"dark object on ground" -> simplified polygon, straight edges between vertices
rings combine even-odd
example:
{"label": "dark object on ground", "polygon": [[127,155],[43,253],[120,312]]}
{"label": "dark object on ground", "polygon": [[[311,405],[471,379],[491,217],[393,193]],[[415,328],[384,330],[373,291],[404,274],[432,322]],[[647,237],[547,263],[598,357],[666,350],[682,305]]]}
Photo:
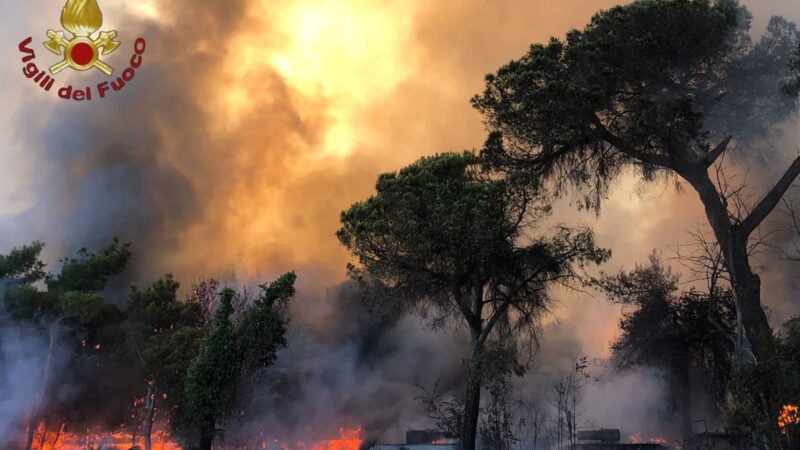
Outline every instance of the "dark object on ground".
{"label": "dark object on ground", "polygon": [[578,443],[576,447],[577,450],[666,450],[666,447],[659,444],[647,443],[640,443],[636,444],[630,443],[625,444],[621,443]]}
{"label": "dark object on ground", "polygon": [[618,443],[621,439],[621,435],[619,429],[605,429],[601,428],[596,430],[588,430],[578,431],[577,438],[580,441],[592,441],[606,443]]}

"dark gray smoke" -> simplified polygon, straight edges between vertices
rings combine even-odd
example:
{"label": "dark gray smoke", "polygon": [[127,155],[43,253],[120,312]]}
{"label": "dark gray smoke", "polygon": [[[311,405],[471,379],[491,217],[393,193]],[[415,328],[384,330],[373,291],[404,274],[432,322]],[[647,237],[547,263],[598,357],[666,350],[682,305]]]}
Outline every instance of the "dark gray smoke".
{"label": "dark gray smoke", "polygon": [[[47,256],[54,259],[84,246],[96,249],[115,236],[135,244],[135,261],[122,287],[130,280],[152,279],[168,270],[189,278],[228,268],[229,260],[214,260],[221,243],[207,241],[223,237],[230,231],[223,229],[227,216],[240,214],[236,204],[227,203],[230,192],[246,183],[271,183],[260,179],[247,180],[258,172],[242,169],[242,134],[214,138],[212,129],[217,125],[216,96],[227,86],[213,82],[225,71],[228,49],[234,47],[238,30],[247,29],[248,1],[217,2],[206,0],[198,2],[172,2],[162,5],[164,15],[173,18],[167,23],[155,23],[132,17],[117,21],[122,45],[111,58],[119,74],[127,65],[136,38],[142,36],[147,42],[143,65],[123,90],[89,103],[31,101],[24,103],[14,123],[26,148],[32,152],[26,157],[37,164],[36,178],[28,186],[36,193],[34,206],[0,222],[3,236],[13,236],[17,243],[40,238],[48,243]],[[258,152],[274,156],[276,179],[289,136],[308,135],[279,77],[269,72],[253,86],[254,96],[269,95],[273,101],[261,104],[240,131],[263,143]],[[85,81],[93,88],[102,77],[75,78],[58,82],[79,87]],[[211,234],[185,241],[193,226],[207,226]],[[48,64],[44,49],[36,48],[38,65]],[[31,121],[30,117],[39,117],[45,109],[49,120]]]}
{"label": "dark gray smoke", "polygon": [[[419,53],[428,55],[432,71],[406,83],[399,94],[370,112],[391,125],[376,147],[347,162],[348,167],[305,174],[301,180],[287,179],[305,143],[318,142],[330,117],[303,109],[306,99],[291,90],[279,75],[267,68],[258,80],[249,80],[244,92],[262,101],[228,136],[213,133],[220,115],[208,112],[212,97],[231,88],[222,74],[226,53],[235,50],[237,33],[251,27],[251,1],[179,0],[161,3],[171,22],[153,23],[134,18],[118,20],[123,44],[114,59],[121,69],[137,35],[148,41],[144,64],[132,83],[111,99],[80,105],[63,102],[55,106],[28,95],[10,125],[36,166],[32,206],[13,216],[0,218],[1,249],[36,239],[45,240],[50,261],[83,246],[97,248],[116,236],[134,243],[135,259],[127,279],[119,281],[118,292],[132,279],[143,284],[166,271],[174,271],[186,286],[196,277],[235,271],[234,262],[255,266],[259,274],[303,268],[316,289],[344,273],[341,254],[330,250],[337,212],[369,193],[381,159],[403,146],[427,153],[481,142],[481,124],[466,102],[479,89],[482,74],[521,54],[530,42],[547,38],[532,33],[562,33],[572,26],[582,26],[593,12],[614,2],[571,1],[562,6],[506,0],[501,8],[476,1],[454,12],[452,6],[426,6],[413,33]],[[430,330],[415,316],[393,319],[368,315],[348,287],[331,288],[324,300],[314,293],[298,296],[293,306],[293,327],[288,346],[273,369],[243,386],[242,419],[233,422],[227,440],[248,439],[257,434],[291,440],[335,437],[340,426],[360,426],[383,441],[402,441],[406,428],[430,426],[416,396],[439,380],[446,394],[459,393],[464,349],[463,338],[451,330]],[[652,205],[630,210],[627,193],[596,222],[601,244],[615,249],[617,267],[644,260],[653,247],[663,248],[685,241],[685,233],[699,218],[696,198],[659,187],[645,197]],[[517,382],[519,396],[548,404],[552,381],[578,356],[607,350],[606,329],[613,328],[616,311],[585,299],[568,299],[565,323],[549,326],[530,374]],[[617,378],[606,376],[599,367],[594,373],[602,380],[587,387],[584,416],[588,426],[627,426],[626,433],[655,431],[664,390],[660,376],[648,371]],[[30,398],[41,382],[44,343],[32,333],[0,323],[0,434],[18,432]],[[799,310],[791,280],[796,268],[771,252],[762,256],[764,287],[775,325]],[[253,217],[256,208],[286,223],[286,231],[302,226],[322,229],[315,235],[270,235],[249,243],[234,239],[242,230],[228,228],[227,217]],[[798,143],[793,124],[774,143],[786,157],[750,166],[750,179],[763,190],[794,154]],[[800,19],[797,1],[750,2],[759,28],[773,12]],[[289,199],[273,210],[268,203],[238,202],[266,186],[275,186],[277,194]],[[236,261],[248,244],[263,253],[256,261]],[[598,321],[569,312],[586,308],[604,314]],[[781,234],[777,246],[789,250],[793,234]],[[438,96],[445,82],[458,93]],[[632,223],[637,225],[635,233],[619,233]],[[260,226],[239,218],[234,225]],[[306,265],[306,254],[321,260]],[[326,101],[315,99],[323,111]],[[582,217],[591,226],[595,219]]]}
{"label": "dark gray smoke", "polygon": [[362,427],[369,436],[379,437],[383,442],[403,442],[406,429],[431,426],[420,401],[416,399],[423,393],[420,387],[431,388],[438,382],[448,395],[458,391],[462,375],[462,359],[467,347],[459,334],[449,329],[432,330],[424,325],[422,319],[414,315],[399,317],[373,315],[365,309],[358,294],[349,283],[328,289],[325,301],[320,304],[318,299],[299,296],[292,305],[293,321],[287,349],[280,354],[277,364],[245,387],[242,408],[245,414],[244,420],[230,433],[247,439],[259,434],[281,439],[289,443],[307,440],[311,436],[318,438],[336,438],[340,427]]}

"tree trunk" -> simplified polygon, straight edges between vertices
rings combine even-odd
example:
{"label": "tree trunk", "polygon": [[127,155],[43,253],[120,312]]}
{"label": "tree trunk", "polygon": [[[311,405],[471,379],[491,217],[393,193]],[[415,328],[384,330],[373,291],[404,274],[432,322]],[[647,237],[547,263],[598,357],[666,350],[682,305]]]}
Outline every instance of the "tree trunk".
{"label": "tree trunk", "polygon": [[480,333],[473,333],[470,359],[468,363],[467,384],[464,399],[464,413],[461,425],[460,450],[475,450],[476,446],[478,425],[480,409],[481,385],[482,380],[480,351],[478,341]]}
{"label": "tree trunk", "polygon": [[681,410],[681,416],[683,424],[683,432],[684,446],[688,445],[693,436],[692,425],[692,403],[690,374],[688,365],[688,361],[682,364],[676,377],[676,382],[678,400]]}
{"label": "tree trunk", "polygon": [[144,450],[152,450],[152,442],[151,438],[155,406],[155,392],[154,383],[150,382],[148,386],[145,402],[146,413],[145,414],[145,425],[143,434],[144,442]]}
{"label": "tree trunk", "polygon": [[61,418],[59,427],[54,437],[52,443],[50,447],[54,449],[58,448],[58,444],[65,427],[64,419],[62,419]]}
{"label": "tree trunk", "polygon": [[25,450],[31,450],[33,445],[33,441],[35,436],[35,432],[37,428],[38,424],[40,420],[40,416],[38,414],[31,417],[28,428],[27,433],[25,446]]}
{"label": "tree trunk", "polygon": [[45,444],[48,431],[48,428],[49,422],[47,418],[45,418],[43,424],[43,430],[39,440],[39,450],[43,450]]}
{"label": "tree trunk", "polygon": [[25,446],[25,450],[31,450],[36,429],[41,418],[41,413],[42,405],[46,396],[49,385],[51,366],[56,341],[58,325],[61,319],[50,325],[49,336],[49,344],[43,372],[43,377],[41,390],[35,401],[34,405],[31,412],[31,416]]}
{"label": "tree trunk", "polygon": [[688,169],[678,170],[679,174],[689,182],[697,192],[703,204],[708,221],[711,226],[718,244],[724,257],[726,269],[730,275],[736,307],[740,341],[737,350],[746,352],[748,346],[753,358],[757,361],[762,351],[765,341],[773,334],[760,300],[760,279],[752,270],[747,249],[748,237],[738,226],[731,224],[726,203],[709,177],[707,169],[699,167],[693,167]]}
{"label": "tree trunk", "polygon": [[212,450],[212,446],[214,435],[214,430],[215,426],[214,421],[209,422],[207,421],[201,426],[200,433],[200,438],[199,443],[198,450]]}
{"label": "tree trunk", "polygon": [[757,361],[764,352],[764,348],[772,335],[772,330],[760,300],[761,288],[760,277],[752,271],[747,253],[747,238],[736,235],[738,230],[734,229],[733,244],[730,250],[733,270],[728,269],[733,273],[732,277],[737,281],[734,287],[738,321],[750,346],[750,350]]}
{"label": "tree trunk", "polygon": [[201,434],[198,450],[212,450],[213,433],[208,433],[204,431]]}

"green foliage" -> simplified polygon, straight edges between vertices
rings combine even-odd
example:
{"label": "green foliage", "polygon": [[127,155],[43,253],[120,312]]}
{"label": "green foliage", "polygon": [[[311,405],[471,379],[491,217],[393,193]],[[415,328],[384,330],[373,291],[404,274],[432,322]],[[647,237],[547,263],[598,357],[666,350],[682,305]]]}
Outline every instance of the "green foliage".
{"label": "green foliage", "polygon": [[486,390],[489,398],[484,410],[479,430],[482,448],[488,450],[513,450],[519,442],[516,433],[519,427],[514,422],[513,386],[508,376],[495,379],[488,385]]}
{"label": "green foliage", "polygon": [[203,339],[198,353],[189,366],[184,387],[185,409],[182,414],[198,428],[207,440],[215,434],[218,422],[226,416],[236,399],[236,388],[240,379],[258,369],[271,365],[275,360],[277,351],[286,345],[285,335],[287,330],[288,318],[287,310],[288,302],[295,292],[294,284],[297,279],[293,271],[283,275],[273,282],[261,286],[261,296],[251,305],[241,305],[245,310],[240,313],[241,318],[235,325],[232,321],[234,290],[224,289],[220,295],[220,301],[215,312],[211,328]]}
{"label": "green foliage", "polygon": [[431,391],[419,385],[422,394],[414,399],[420,401],[436,429],[443,431],[454,436],[458,436],[464,419],[464,400],[463,396],[457,395],[450,399],[445,399],[441,392],[438,379]]}
{"label": "green foliage", "polygon": [[236,292],[230,289],[224,289],[221,294],[221,300],[215,314],[211,329],[201,342],[199,353],[188,368],[185,390],[188,416],[204,426],[209,426],[213,429],[215,422],[227,412],[233,402],[234,386],[239,373],[234,330],[230,317],[233,312],[232,300]]}
{"label": "green foliage", "polygon": [[258,302],[262,306],[273,308],[281,308],[285,307],[290,299],[295,293],[295,284],[297,277],[294,272],[287,272],[271,283],[267,284],[261,285],[262,293],[261,297]]}
{"label": "green foliage", "polygon": [[[120,324],[125,318],[120,309],[108,302],[100,295],[110,277],[117,275],[123,271],[131,255],[129,244],[122,244],[116,238],[98,254],[89,253],[86,249],[80,249],[77,258],[65,258],[60,274],[44,276],[44,264],[38,259],[44,244],[39,243],[13,250],[6,256],[0,255],[0,270],[8,280],[13,281],[4,298],[4,307],[13,319],[26,321],[39,327],[41,320],[47,322],[61,318],[63,323],[69,326],[72,334],[76,339],[76,348],[89,349],[94,346],[93,340],[104,334],[108,335],[117,334],[109,329]],[[46,279],[48,290],[42,291],[33,283]]]}
{"label": "green foliage", "polygon": [[143,291],[139,290],[135,285],[131,287],[128,309],[130,319],[145,325],[157,333],[163,333],[180,326],[190,326],[199,327],[202,323],[202,311],[197,303],[177,301],[177,293],[180,285],[171,274],[167,274]]}
{"label": "green foliage", "polygon": [[3,302],[3,309],[15,320],[22,320],[31,319],[36,316],[42,311],[48,311],[53,309],[55,305],[55,298],[32,285],[45,278],[45,265],[39,258],[44,245],[38,241],[29,245],[18,248],[13,248],[8,255],[0,255],[0,298]]}
{"label": "green foliage", "polygon": [[116,238],[98,254],[91,253],[85,248],[79,249],[77,258],[66,258],[62,261],[63,265],[61,272],[58,277],[48,279],[48,286],[50,290],[65,292],[71,291],[86,292],[97,292],[102,290],[111,277],[119,274],[123,271],[131,257],[130,244],[122,244]]}
{"label": "green foliage", "polygon": [[648,265],[638,266],[631,272],[622,272],[612,277],[605,277],[600,284],[610,299],[625,306],[619,326],[621,334],[611,347],[618,367],[647,366],[661,368],[670,376],[672,387],[686,388],[689,367],[698,368],[706,377],[707,382],[719,405],[723,402],[731,369],[736,317],[732,294],[728,291],[718,290],[710,294],[693,290],[686,292],[678,292],[678,277],[662,264],[654,253]]}
{"label": "green foliage", "polygon": [[[204,300],[191,296],[185,301],[178,301],[179,284],[169,273],[144,289],[131,286],[127,309],[123,312],[102,294],[110,278],[121,273],[131,258],[130,246],[115,239],[97,254],[81,248],[76,257],[63,259],[62,272],[45,276],[44,265],[38,258],[43,244],[35,243],[0,256],[0,282],[4,283],[3,308],[15,322],[23,323],[46,339],[55,331],[59,345],[65,344],[70,354],[64,370],[76,386],[90,387],[70,396],[70,406],[60,404],[57,398],[49,399],[45,410],[71,426],[108,421],[131,421],[121,415],[134,399],[157,400],[158,406],[150,410],[169,418],[174,430],[182,432],[200,428],[207,444],[214,435],[218,421],[226,415],[235,400],[235,389],[241,378],[274,362],[278,350],[286,345],[285,335],[288,323],[288,302],[295,292],[296,274],[290,272],[261,287],[261,295],[250,305],[246,294],[240,297],[245,302],[237,304],[236,323],[232,322],[234,291],[223,290],[212,322],[207,324],[204,307],[212,308],[218,302],[210,297]],[[105,417],[105,388],[124,403],[113,407],[121,416]],[[34,282],[45,280],[47,289],[42,291]],[[139,427],[139,417],[135,413],[131,425]]]}
{"label": "green foliage", "polygon": [[787,83],[786,82],[785,89],[786,93],[791,96],[796,96],[800,95],[800,45],[799,43],[792,57],[791,61],[791,65],[792,75]]}
{"label": "green foliage", "polygon": [[[397,172],[380,175],[376,186],[377,194],[352,206],[341,215],[342,226],[337,233],[338,238],[358,259],[360,267],[349,265],[349,275],[361,284],[371,301],[392,311],[414,308],[426,315],[437,325],[450,321],[469,329],[471,342],[464,399],[463,419],[459,419],[461,447],[475,449],[479,413],[481,385],[489,367],[503,361],[512,366],[494,372],[507,373],[519,367],[515,345],[526,340],[532,350],[539,321],[550,303],[549,288],[556,283],[567,284],[581,280],[576,270],[588,264],[598,264],[608,259],[610,252],[596,247],[592,230],[561,227],[550,237],[534,237],[528,234],[550,211],[547,195],[533,178],[525,183],[485,170],[484,161],[472,153],[447,153],[421,159]],[[487,342],[503,350],[485,364]],[[513,357],[506,357],[511,349]]]}
{"label": "green foliage", "polygon": [[167,274],[143,291],[132,286],[127,310],[129,325],[129,331],[126,337],[126,351],[124,358],[129,364],[141,371],[143,381],[152,384],[156,392],[166,394],[167,404],[172,408],[181,404],[187,367],[196,356],[203,333],[203,319],[200,305],[188,302],[182,302],[177,299],[177,292],[180,286],[171,274]]}
{"label": "green foliage", "polygon": [[572,30],[564,40],[553,38],[546,44],[533,44],[527,54],[487,76],[485,92],[473,99],[473,105],[486,116],[493,133],[485,153],[495,166],[513,170],[533,171],[549,178],[562,189],[568,183],[584,188],[583,205],[598,207],[611,181],[624,167],[634,166],[649,180],[666,167],[678,170],[680,161],[691,162],[702,157],[723,138],[734,135],[739,142],[762,135],[796,108],[796,99],[781,92],[781,86],[791,80],[787,59],[799,42],[794,24],[775,17],[760,42],[752,43],[749,36],[750,14],[734,0],[640,0],[596,14],[583,30]]}
{"label": "green foliage", "polygon": [[343,227],[337,234],[343,244],[355,252],[363,264],[369,266],[371,276],[387,278],[398,268],[409,268],[405,275],[429,283],[436,283],[448,278],[467,277],[474,266],[482,261],[503,259],[501,254],[512,252],[513,240],[520,232],[510,220],[504,197],[510,193],[505,182],[488,180],[474,170],[478,160],[473,154],[447,154],[423,159],[399,172],[380,175],[377,185],[378,195],[353,206],[342,214]]}
{"label": "green foliage", "polygon": [[755,365],[736,368],[733,374],[727,406],[727,412],[732,429],[750,438],[751,443],[762,444],[765,436],[772,449],[795,449],[800,441],[800,431],[798,426],[789,427],[783,431],[778,426],[778,416],[784,405],[800,405],[800,384],[797,379],[800,372],[800,317],[794,317],[783,326],[782,333],[774,339],[768,353]]}
{"label": "green foliage", "polygon": [[430,307],[439,314],[448,315],[457,311],[459,298],[466,300],[477,286],[491,285],[498,289],[504,286],[514,293],[511,308],[517,310],[522,318],[532,319],[545,305],[545,283],[573,275],[571,264],[599,263],[607,259],[609,252],[595,247],[592,231],[561,228],[551,239],[536,239],[523,235],[526,225],[536,225],[550,210],[543,191],[533,184],[519,185],[482,171],[480,158],[470,153],[448,153],[422,159],[396,173],[387,173],[379,176],[376,195],[353,205],[341,215],[342,228],[336,233],[341,242],[358,258],[363,268],[349,267],[351,277],[390,294],[383,299],[400,299],[407,305]]}
{"label": "green foliage", "polygon": [[[125,383],[112,356],[119,352],[125,336],[124,326],[125,314],[100,294],[110,277],[122,273],[130,256],[129,246],[115,240],[98,255],[81,250],[76,258],[66,258],[61,273],[45,275],[45,265],[38,259],[43,246],[39,243],[13,250],[8,255],[0,256],[0,283],[5,290],[0,311],[6,314],[19,329],[48,343],[45,369],[39,374],[30,374],[36,378],[49,373],[37,396],[42,399],[31,398],[31,412],[34,420],[46,419],[44,413],[77,427],[99,420],[118,421],[124,420],[124,407],[129,401],[116,393],[125,392]],[[50,394],[58,380],[68,380],[69,386],[78,386],[69,396],[69,405],[64,404],[62,396]],[[41,281],[45,281],[47,289],[43,290]],[[124,403],[115,404],[118,399]]]}
{"label": "green foliage", "polygon": [[13,248],[8,255],[0,255],[0,281],[4,280],[22,284],[29,284],[43,279],[45,274],[44,269],[45,265],[40,260],[40,255],[43,248],[44,244],[40,242],[33,242],[32,244],[18,248]]}
{"label": "green foliage", "polygon": [[13,286],[8,289],[3,298],[5,310],[14,321],[31,321],[40,316],[49,314],[57,310],[58,298],[54,295],[50,293],[41,291],[33,285],[29,284],[21,284],[23,285]]}
{"label": "green foliage", "polygon": [[252,307],[245,312],[237,329],[237,344],[240,363],[243,370],[250,370],[271,365],[275,360],[277,351],[286,345],[285,335],[287,330],[288,318],[286,314],[286,305],[295,292],[294,284],[297,278],[294,272],[290,272],[283,275],[273,282],[267,285],[262,285],[262,294]]}

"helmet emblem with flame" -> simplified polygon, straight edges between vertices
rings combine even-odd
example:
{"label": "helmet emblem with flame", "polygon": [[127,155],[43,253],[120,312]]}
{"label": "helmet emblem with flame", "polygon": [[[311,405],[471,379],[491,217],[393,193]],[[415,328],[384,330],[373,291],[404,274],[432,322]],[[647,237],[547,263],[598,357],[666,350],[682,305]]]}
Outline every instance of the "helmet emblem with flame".
{"label": "helmet emblem with flame", "polygon": [[96,0],[67,0],[66,4],[62,11],[61,18],[61,25],[73,35],[71,39],[67,39],[63,31],[48,30],[47,36],[51,39],[44,43],[45,47],[52,52],[63,57],[62,61],[54,65],[49,69],[52,74],[56,74],[68,67],[80,71],[85,71],[95,68],[108,75],[112,75],[114,68],[100,60],[100,55],[106,55],[115,51],[121,43],[116,41],[117,31],[101,31],[96,39],[91,37],[102,27],[103,17]]}

